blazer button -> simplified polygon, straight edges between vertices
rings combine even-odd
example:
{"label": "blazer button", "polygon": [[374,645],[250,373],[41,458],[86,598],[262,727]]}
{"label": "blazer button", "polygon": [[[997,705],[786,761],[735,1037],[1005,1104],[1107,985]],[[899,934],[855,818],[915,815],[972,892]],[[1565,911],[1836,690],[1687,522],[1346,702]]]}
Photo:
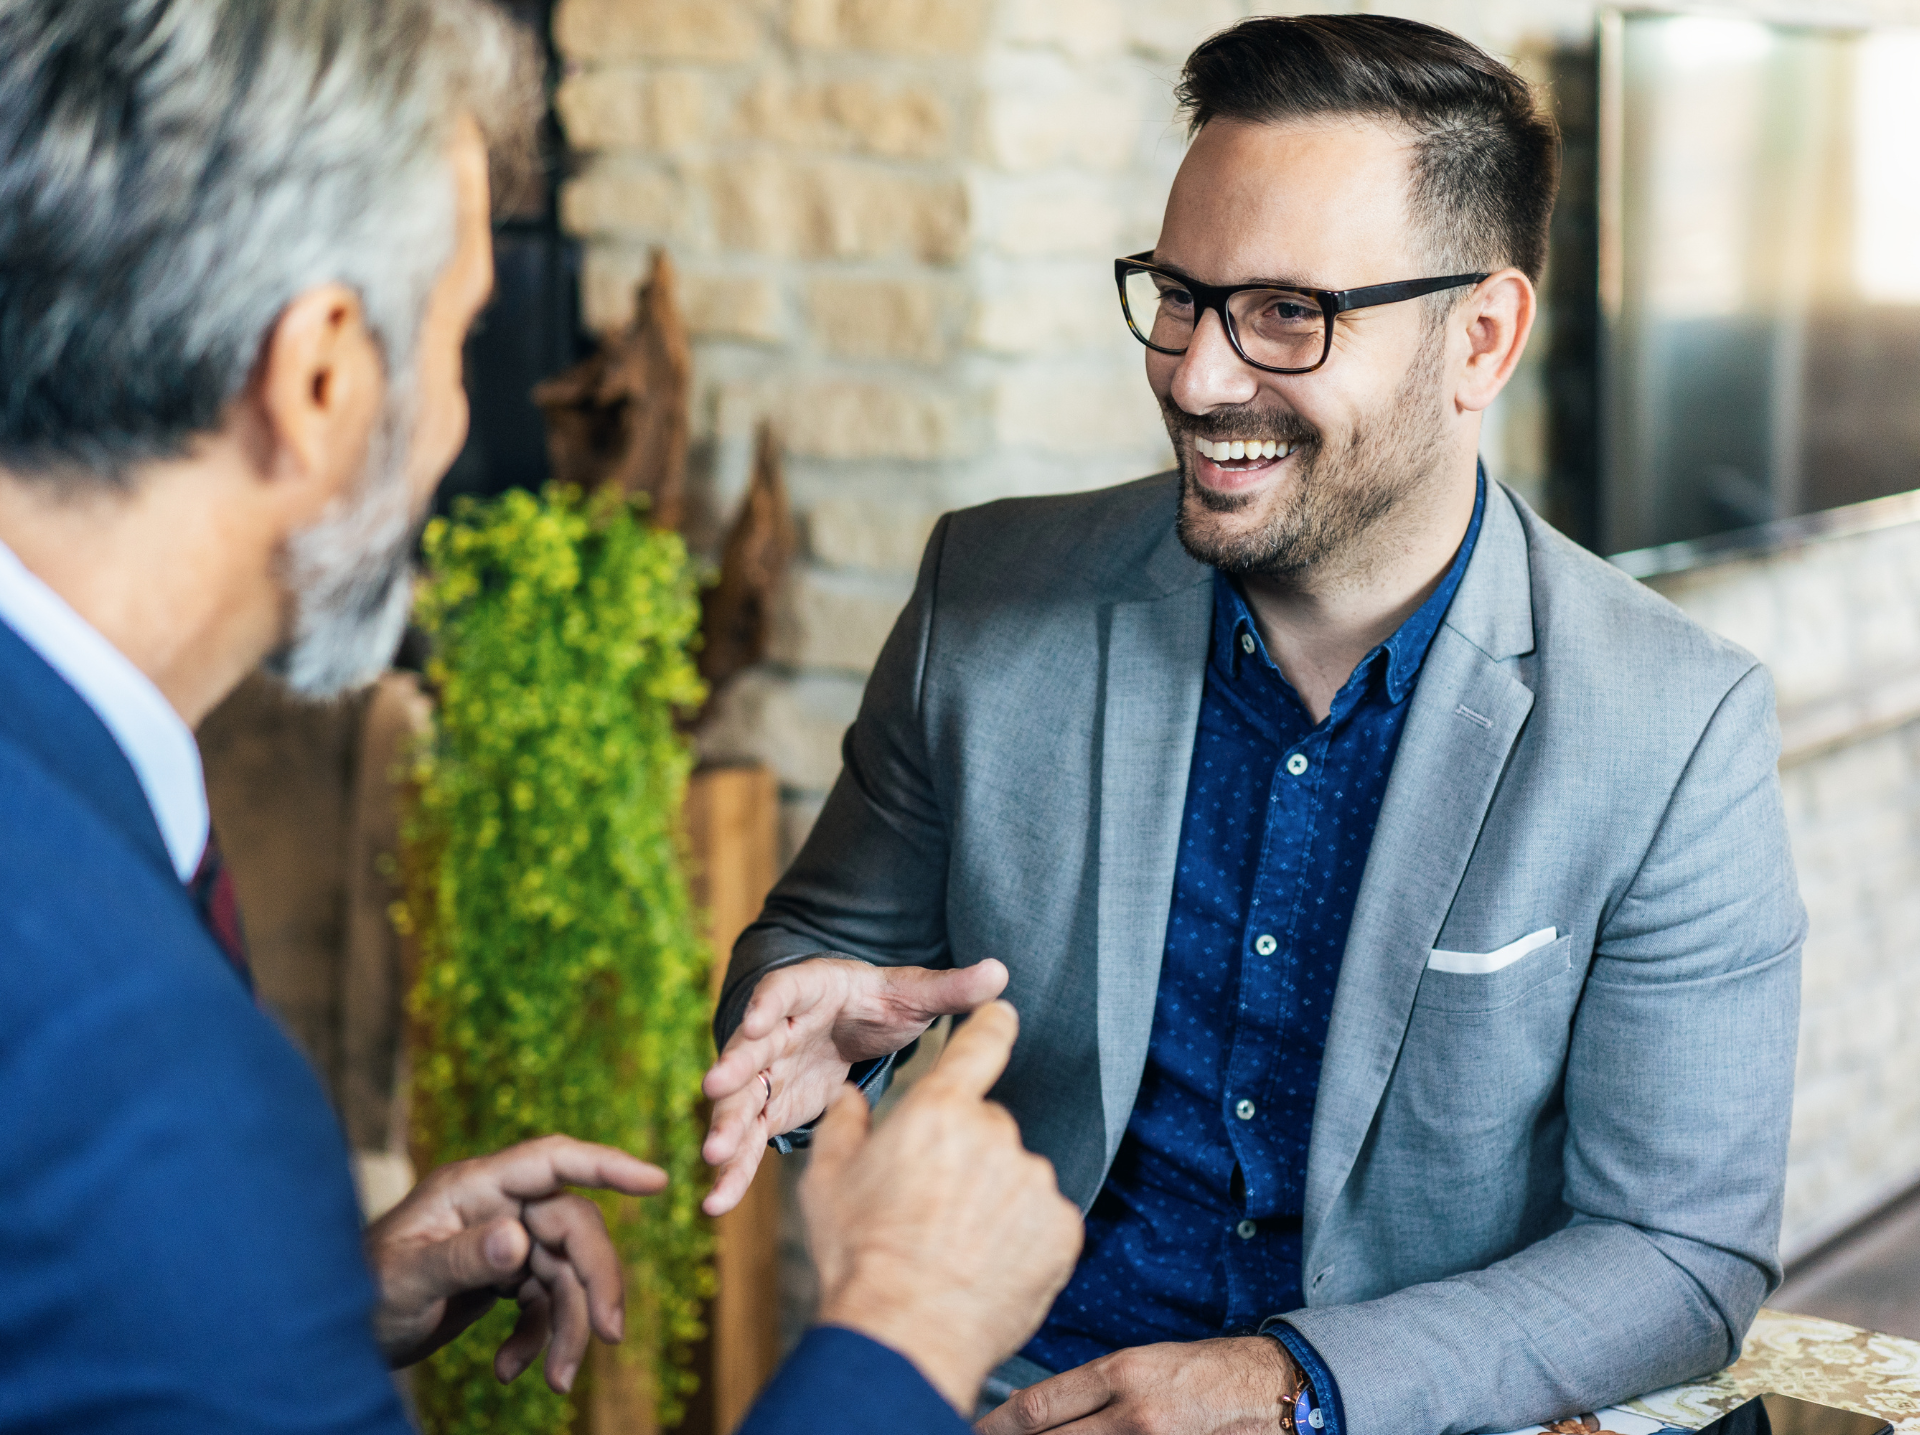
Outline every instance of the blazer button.
{"label": "blazer button", "polygon": [[1243,1219],[1235,1226],[1235,1233],[1243,1240],[1251,1240],[1257,1233],[1258,1228],[1256,1222],[1250,1219]]}

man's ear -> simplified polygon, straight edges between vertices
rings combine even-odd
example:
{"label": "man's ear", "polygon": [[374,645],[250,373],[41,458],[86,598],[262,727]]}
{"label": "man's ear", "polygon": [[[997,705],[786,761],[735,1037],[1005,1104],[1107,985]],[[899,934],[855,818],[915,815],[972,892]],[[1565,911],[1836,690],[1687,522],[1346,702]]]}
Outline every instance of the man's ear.
{"label": "man's ear", "polygon": [[1453,316],[1454,322],[1465,327],[1468,357],[1455,390],[1455,401],[1460,410],[1477,412],[1489,407],[1510,378],[1524,350],[1538,308],[1534,287],[1523,271],[1509,267],[1484,279]]}
{"label": "man's ear", "polygon": [[384,402],[385,378],[381,352],[367,326],[360,297],[348,287],[332,282],[301,294],[283,311],[267,339],[254,390],[263,427],[261,477],[284,490],[277,497],[298,510],[301,521],[318,515],[336,495],[349,489],[363,469],[371,436]]}

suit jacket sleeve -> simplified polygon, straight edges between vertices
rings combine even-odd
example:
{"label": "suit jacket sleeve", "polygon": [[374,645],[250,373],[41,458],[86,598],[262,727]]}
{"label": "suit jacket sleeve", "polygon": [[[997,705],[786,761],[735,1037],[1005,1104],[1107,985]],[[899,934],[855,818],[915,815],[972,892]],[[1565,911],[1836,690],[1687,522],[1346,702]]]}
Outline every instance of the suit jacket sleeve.
{"label": "suit jacket sleeve", "polygon": [[[950,964],[944,915],[948,852],[946,820],[929,771],[922,710],[927,658],[934,631],[934,594],[950,519],[942,518],[929,542],[914,593],[896,623],[869,680],[858,716],[843,740],[843,769],[804,847],[771,894],[759,919],[737,941],[715,1020],[716,1043],[724,1048],[759,978],[770,970],[818,955],[838,954],[886,965],[941,967]],[[888,896],[913,893],[910,903]]]}
{"label": "suit jacket sleeve", "polygon": [[[0,1428],[194,1435],[209,1431],[405,1435],[409,1428],[368,1324],[374,1293],[359,1247],[359,1221],[341,1138],[317,1085],[278,1031],[249,1004],[208,943],[206,981],[184,988],[168,985],[169,971],[102,990],[11,1048],[0,1173],[0,1283],[9,1293],[0,1333],[11,1373],[0,1396]],[[35,955],[50,964],[72,954],[51,947]]]}
{"label": "suit jacket sleeve", "polygon": [[1337,1379],[1349,1435],[1508,1429],[1630,1397],[1718,1369],[1733,1359],[1762,1300],[1781,1278],[1777,1256],[1797,1033],[1800,951],[1806,924],[1795,885],[1777,777],[1778,734],[1769,675],[1755,665],[1724,695],[1685,768],[1639,870],[1605,918],[1573,1030],[1565,1081],[1564,1228],[1488,1268],[1405,1289],[1372,1301],[1292,1312],[1285,1320],[1308,1339]]}
{"label": "suit jacket sleeve", "polygon": [[836,1435],[967,1435],[969,1427],[907,1359],[891,1349],[853,1331],[835,1327],[815,1327],[785,1361],[748,1414],[737,1435],[812,1435],[831,1430]]}

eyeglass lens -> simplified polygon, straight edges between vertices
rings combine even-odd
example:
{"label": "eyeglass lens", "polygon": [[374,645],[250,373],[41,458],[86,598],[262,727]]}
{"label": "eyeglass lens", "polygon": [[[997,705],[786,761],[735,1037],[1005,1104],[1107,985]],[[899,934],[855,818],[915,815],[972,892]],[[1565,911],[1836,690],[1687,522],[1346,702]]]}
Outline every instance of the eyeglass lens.
{"label": "eyeglass lens", "polygon": [[[1233,332],[1249,360],[1275,368],[1309,368],[1321,362],[1325,347],[1325,315],[1317,299],[1310,294],[1284,289],[1252,289],[1235,292],[1226,303]],[[1188,348],[1198,315],[1193,297],[1176,279],[1137,269],[1126,276],[1124,290],[1128,317],[1137,334],[1158,348],[1178,352]]]}

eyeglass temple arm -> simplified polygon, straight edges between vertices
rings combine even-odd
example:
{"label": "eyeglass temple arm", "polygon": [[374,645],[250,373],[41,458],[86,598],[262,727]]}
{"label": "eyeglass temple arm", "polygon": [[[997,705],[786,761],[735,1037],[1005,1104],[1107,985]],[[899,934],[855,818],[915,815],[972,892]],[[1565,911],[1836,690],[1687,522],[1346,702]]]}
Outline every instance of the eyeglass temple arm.
{"label": "eyeglass temple arm", "polygon": [[1438,292],[1451,288],[1477,284],[1489,277],[1488,273],[1474,273],[1396,282],[1328,293],[1335,314],[1357,308],[1393,303]]}

